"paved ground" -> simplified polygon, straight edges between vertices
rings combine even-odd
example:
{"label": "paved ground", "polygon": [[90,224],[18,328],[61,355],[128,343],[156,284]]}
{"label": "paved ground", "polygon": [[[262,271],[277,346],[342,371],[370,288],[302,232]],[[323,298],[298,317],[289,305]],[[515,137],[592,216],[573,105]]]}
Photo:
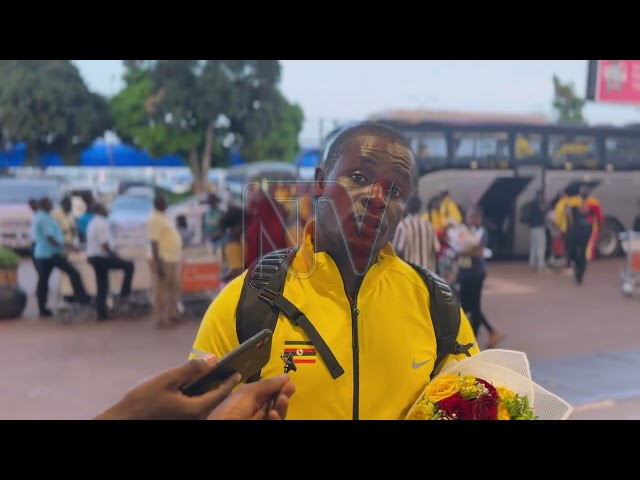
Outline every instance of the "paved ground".
{"label": "paved ground", "polygon": [[[591,265],[583,285],[578,287],[571,278],[558,274],[534,274],[521,262],[491,263],[484,304],[485,316],[507,335],[501,347],[528,352],[534,379],[544,387],[557,393],[575,406],[573,419],[640,419],[640,299],[621,298],[619,271],[623,260],[597,261]],[[32,295],[23,319],[0,321],[0,419],[67,419],[90,418],[115,401],[135,384],[156,373],[185,361],[198,327],[197,319],[167,331],[153,330],[150,318],[120,319],[101,325],[91,320],[77,320],[66,326],[47,320],[38,319]],[[23,262],[19,276],[29,294],[34,291],[35,276],[30,262]],[[487,334],[481,332],[479,340],[483,346]]]}

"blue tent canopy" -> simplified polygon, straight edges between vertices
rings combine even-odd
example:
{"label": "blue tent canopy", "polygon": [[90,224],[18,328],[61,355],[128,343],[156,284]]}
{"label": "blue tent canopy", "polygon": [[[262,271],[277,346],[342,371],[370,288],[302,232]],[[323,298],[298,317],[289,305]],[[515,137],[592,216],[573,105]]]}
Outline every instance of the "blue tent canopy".
{"label": "blue tent canopy", "polygon": [[42,154],[39,158],[39,162],[40,166],[44,168],[48,167],[57,166],[64,166],[62,159],[60,155],[56,153],[49,153],[47,154]]}
{"label": "blue tent canopy", "polygon": [[316,167],[318,164],[320,156],[320,150],[317,148],[302,148],[294,160],[294,164],[298,167]]}
{"label": "blue tent canopy", "polygon": [[16,167],[23,166],[25,162],[26,158],[26,144],[23,142],[19,142],[13,149],[9,150],[0,150],[0,168]]}
{"label": "blue tent canopy", "polygon": [[184,160],[178,155],[165,155],[158,159],[152,158],[147,152],[125,144],[120,144],[109,146],[101,142],[95,142],[92,146],[84,150],[80,156],[80,165],[85,166],[144,167],[150,166],[154,167],[186,166]]}

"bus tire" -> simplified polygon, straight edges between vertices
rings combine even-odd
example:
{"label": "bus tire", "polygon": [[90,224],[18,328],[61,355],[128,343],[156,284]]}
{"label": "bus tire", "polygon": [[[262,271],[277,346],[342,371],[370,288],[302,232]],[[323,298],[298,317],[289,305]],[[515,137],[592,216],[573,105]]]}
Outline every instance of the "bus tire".
{"label": "bus tire", "polygon": [[600,235],[596,247],[598,258],[611,258],[621,256],[623,252],[619,237],[619,234],[625,230],[617,219],[609,217],[605,217],[605,224],[603,230]]}

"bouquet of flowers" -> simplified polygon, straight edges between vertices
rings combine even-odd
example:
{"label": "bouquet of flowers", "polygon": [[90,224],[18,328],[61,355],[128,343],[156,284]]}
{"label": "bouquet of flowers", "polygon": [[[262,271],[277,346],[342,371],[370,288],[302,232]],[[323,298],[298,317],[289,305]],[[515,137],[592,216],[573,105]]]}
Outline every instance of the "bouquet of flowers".
{"label": "bouquet of flowers", "polygon": [[492,349],[464,359],[447,363],[440,372],[426,387],[409,411],[406,419],[411,420],[564,420],[569,417],[574,408],[567,402],[536,384],[531,378],[528,360],[524,352],[496,349]]}
{"label": "bouquet of flowers", "polygon": [[450,246],[457,252],[463,252],[479,245],[481,241],[481,237],[478,233],[471,230],[464,224],[457,224],[453,222],[448,223],[447,235],[447,239]]}

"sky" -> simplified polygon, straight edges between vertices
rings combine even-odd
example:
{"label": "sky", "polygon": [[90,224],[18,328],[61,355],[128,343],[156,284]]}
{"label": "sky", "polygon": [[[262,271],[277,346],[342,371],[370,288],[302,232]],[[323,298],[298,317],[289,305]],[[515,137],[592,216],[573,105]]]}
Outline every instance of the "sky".
{"label": "sky", "polygon": [[[333,123],[364,119],[369,115],[383,110],[413,108],[433,110],[514,113],[543,113],[552,118],[553,74],[557,75],[563,83],[573,83],[576,94],[586,96],[587,60],[281,60],[282,72],[280,87],[287,100],[300,104],[305,114],[305,123],[299,139],[303,145],[317,144],[320,134],[327,134]],[[74,60],[90,90],[109,96],[115,94],[122,86],[122,60]],[[640,122],[640,107],[589,102],[583,112],[589,124],[606,123],[617,125]]]}

